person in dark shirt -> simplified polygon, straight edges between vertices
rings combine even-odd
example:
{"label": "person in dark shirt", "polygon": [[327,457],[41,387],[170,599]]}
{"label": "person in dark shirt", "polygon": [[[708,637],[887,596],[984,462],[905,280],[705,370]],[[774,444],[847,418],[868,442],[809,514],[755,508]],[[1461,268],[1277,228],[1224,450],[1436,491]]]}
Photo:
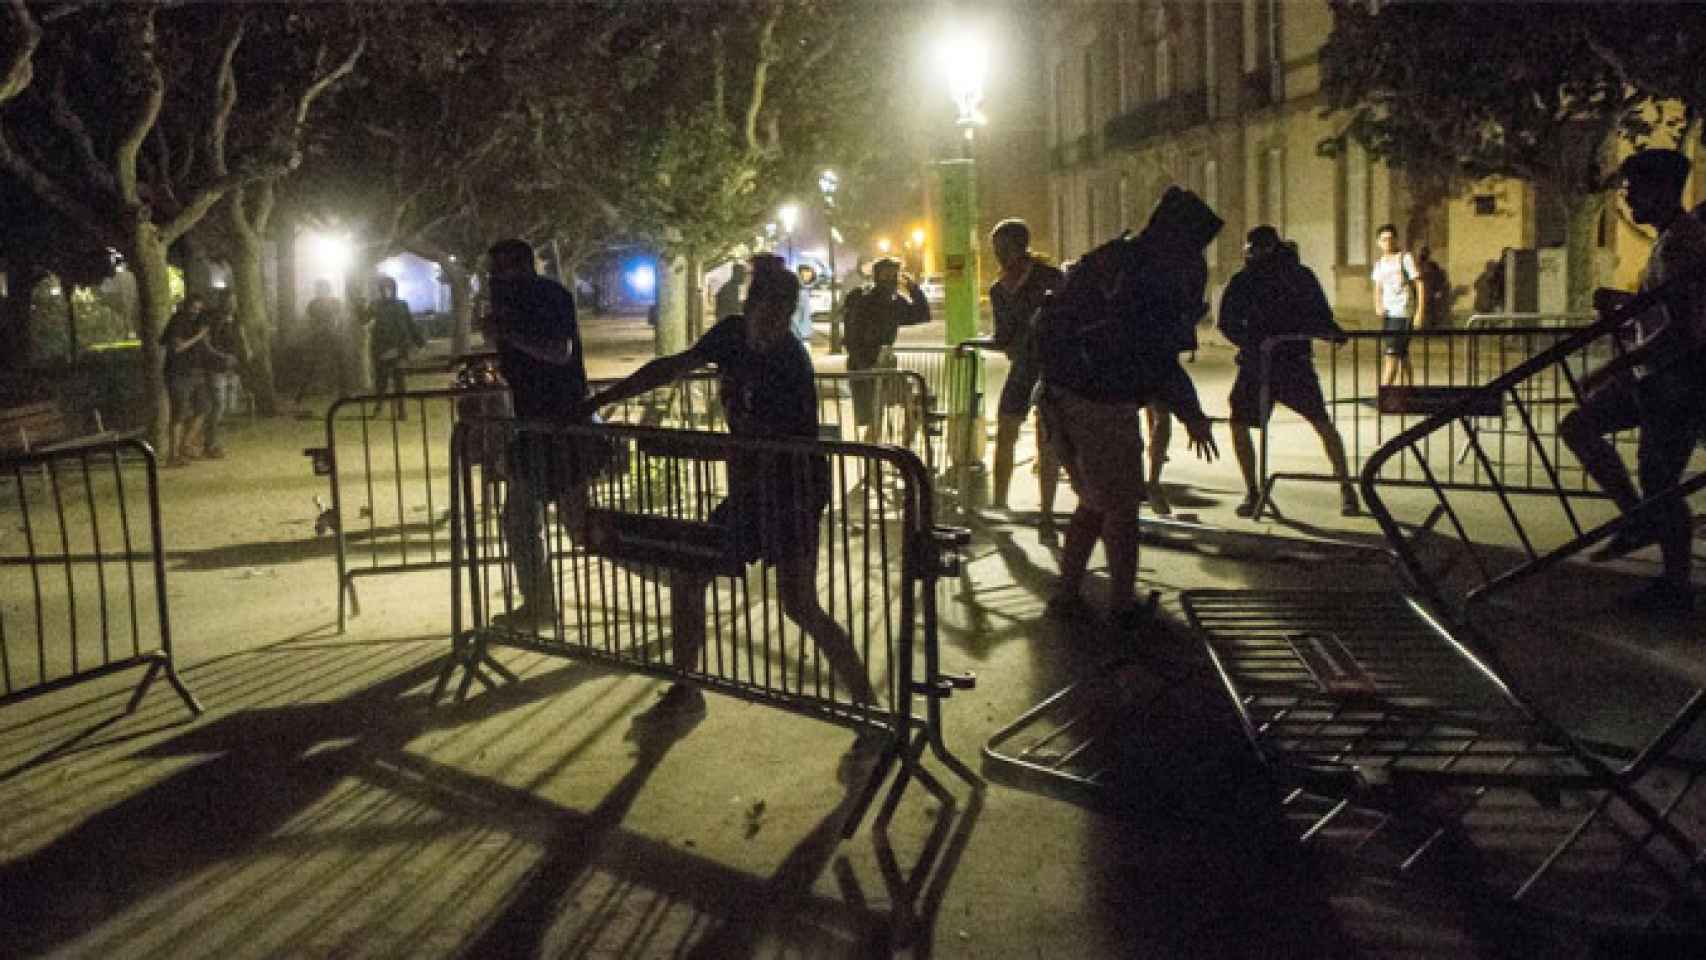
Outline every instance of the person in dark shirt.
{"label": "person in dark shirt", "polygon": [[[902,277],[898,260],[883,258],[873,264],[872,284],[849,293],[844,306],[844,345],[847,352],[846,369],[850,372],[895,368],[893,350],[899,327],[928,323],[930,318],[928,301],[923,291],[910,276]],[[864,443],[878,443],[881,422],[877,384],[871,378],[860,378],[851,383],[857,425],[864,428]],[[903,279],[907,288],[905,297],[900,294],[899,287]],[[905,431],[910,437],[910,424]]]}
{"label": "person in dark shirt", "polygon": [[186,466],[207,409],[207,378],[198,351],[210,333],[205,302],[201,295],[192,293],[187,296],[168,322],[160,337],[165,354],[163,371],[168,391],[170,414],[166,467]]}
{"label": "person in dark shirt", "polygon": [[[753,270],[743,314],[726,317],[685,352],[653,360],[628,377],[594,395],[583,409],[594,410],[659,389],[711,364],[719,372],[721,397],[731,434],[738,437],[816,439],[818,429],[814,372],[809,355],[788,326],[800,291],[797,277],[780,265],[760,264]],[[819,455],[742,452],[729,461],[727,498],[712,511],[709,522],[722,529],[741,560],[774,565],[783,613],[810,636],[857,703],[876,704],[876,694],[848,634],[822,609],[817,592],[819,523],[830,497],[828,462]],[[679,671],[693,670],[704,643],[704,596],[709,580],[698,574],[678,573],[671,586],[674,661]],[[703,711],[703,698],[694,684],[684,681],[673,686],[653,711],[656,718]]]}
{"label": "person in dark shirt", "polygon": [[225,414],[232,401],[231,394],[240,386],[239,365],[248,354],[246,340],[235,316],[235,306],[228,290],[216,292],[214,303],[209,312],[210,319],[209,334],[195,350],[206,379],[208,398],[201,457],[208,459],[222,459],[225,455],[220,439],[220,430]]}
{"label": "person in dark shirt", "polygon": [[737,262],[731,268],[730,277],[715,293],[715,312],[717,320],[741,313],[743,292],[747,279],[747,269],[745,265]]}
{"label": "person in dark shirt", "polygon": [[1271,354],[1269,407],[1262,408],[1262,343],[1270,337],[1292,334],[1344,338],[1316,276],[1287,249],[1274,226],[1260,225],[1247,234],[1245,269],[1234,275],[1223,293],[1218,328],[1238,350],[1235,361],[1239,369],[1229,397],[1231,432],[1234,451],[1246,485],[1246,499],[1235,509],[1238,517],[1252,517],[1260,500],[1251,428],[1265,426],[1273,403],[1283,404],[1304,417],[1318,435],[1341,487],[1342,514],[1351,517],[1359,512],[1358,498],[1349,476],[1343,442],[1327,411],[1322,389],[1312,363],[1312,348],[1307,340],[1289,340],[1278,343]]}
{"label": "person in dark shirt", "polygon": [[1175,223],[1107,243],[1083,257],[1037,319],[1037,352],[1042,384],[1038,407],[1057,457],[1066,468],[1079,502],[1066,529],[1060,563],[1060,580],[1047,608],[1049,615],[1077,620],[1089,615],[1081,592],[1091,552],[1100,539],[1107,557],[1113,622],[1122,629],[1132,628],[1147,614],[1135,595],[1139,540],[1138,510],[1145,496],[1140,408],[1157,399],[1184,422],[1191,446],[1202,459],[1212,461],[1218,453],[1207,418],[1165,327],[1188,309],[1201,289],[1180,280],[1176,267],[1203,252],[1222,222],[1201,202],[1176,207],[1167,215],[1195,219],[1194,229]]}
{"label": "person in dark shirt", "polygon": [[[1682,478],[1706,424],[1706,224],[1686,211],[1681,201],[1692,164],[1686,155],[1670,149],[1646,149],[1628,156],[1619,169],[1631,218],[1659,232],[1639,281],[1640,293],[1656,295],[1659,303],[1626,319],[1619,334],[1631,343],[1612,360],[1583,378],[1581,404],[1562,419],[1558,431],[1585,470],[1625,513],[1673,488]],[[1657,543],[1661,550],[1663,574],[1623,602],[1631,608],[1673,614],[1691,613],[1696,603],[1691,583],[1692,558],[1689,508],[1685,500],[1672,495],[1620,531],[1589,558],[1599,563]],[[1637,461],[1640,492],[1607,435],[1639,426]],[[1622,318],[1631,293],[1601,288],[1593,300],[1602,317]]]}
{"label": "person in dark shirt", "polygon": [[[425,345],[425,340],[411,313],[407,303],[398,298],[396,280],[382,275],[378,280],[379,299],[370,307],[372,322],[371,347],[375,394],[381,397],[394,390],[398,395],[407,391],[402,368],[409,355]],[[406,410],[402,399],[394,402],[394,415],[399,419],[406,419]]]}
{"label": "person in dark shirt", "polygon": [[[990,344],[1003,351],[1009,360],[1009,371],[999,398],[997,439],[994,453],[992,507],[1006,510],[1014,463],[1014,451],[1020,431],[1031,412],[1039,372],[1034,359],[1034,319],[1050,292],[1058,289],[1065,277],[1061,271],[1037,259],[1029,250],[1030,232],[1023,219],[1005,219],[991,231],[991,242],[1003,272],[988,291],[996,328]],[[1052,510],[1060,468],[1045,440],[1039,436],[1038,448],[1042,524],[1053,527]]]}
{"label": "person in dark shirt", "polygon": [[[588,389],[573,296],[557,282],[537,274],[533,248],[520,238],[501,241],[489,250],[489,308],[481,322],[483,337],[498,353],[499,371],[510,388],[513,415],[520,421],[574,423],[585,421],[581,408]],[[508,489],[503,511],[504,529],[524,603],[503,618],[507,625],[533,630],[554,623],[554,594],[549,559],[542,540],[545,502],[555,501],[558,519],[575,539],[582,535],[586,512],[586,488],[575,450],[538,433],[518,433],[508,454]]]}

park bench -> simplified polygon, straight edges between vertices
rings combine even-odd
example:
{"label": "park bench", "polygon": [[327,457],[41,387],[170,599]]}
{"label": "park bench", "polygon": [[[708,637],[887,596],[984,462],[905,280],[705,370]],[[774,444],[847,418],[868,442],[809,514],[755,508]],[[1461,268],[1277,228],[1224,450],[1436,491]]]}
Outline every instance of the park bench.
{"label": "park bench", "polygon": [[113,431],[106,428],[99,411],[93,411],[93,430],[82,429],[65,412],[56,400],[46,400],[0,409],[0,456],[52,452],[98,442],[132,436],[134,432]]}

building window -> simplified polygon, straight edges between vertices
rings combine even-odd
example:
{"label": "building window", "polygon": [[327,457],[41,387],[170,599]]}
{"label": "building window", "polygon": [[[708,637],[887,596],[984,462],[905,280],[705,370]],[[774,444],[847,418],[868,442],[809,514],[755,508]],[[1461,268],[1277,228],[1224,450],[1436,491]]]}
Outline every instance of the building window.
{"label": "building window", "polygon": [[1068,223],[1064,191],[1057,189],[1055,197],[1055,211],[1054,236],[1058,256],[1062,259],[1066,258],[1067,243],[1066,243]]}
{"label": "building window", "polygon": [[1066,143],[1066,118],[1068,114],[1068,105],[1066,99],[1066,63],[1057,63],[1054,73],[1054,125],[1055,141],[1057,145]]}
{"label": "building window", "polygon": [[1284,155],[1282,147],[1267,147],[1262,156],[1261,197],[1261,222],[1272,225],[1284,235]]}
{"label": "building window", "polygon": [[1363,147],[1353,141],[1348,143],[1341,156],[1343,189],[1342,262],[1349,266],[1363,266],[1369,264],[1370,224],[1369,219],[1370,161]]}
{"label": "building window", "polygon": [[[1212,209],[1218,213],[1218,161],[1214,159],[1205,159],[1201,165],[1201,178],[1199,194],[1202,200]],[[1216,239],[1210,242],[1206,256],[1211,269],[1218,266],[1220,245],[1218,233]]]}
{"label": "building window", "polygon": [[1118,110],[1122,115],[1130,110],[1132,105],[1130,70],[1130,39],[1127,21],[1121,18],[1116,25],[1115,31]]}
{"label": "building window", "polygon": [[1095,65],[1092,47],[1086,47],[1083,52],[1082,65],[1083,69],[1082,96],[1082,115],[1083,125],[1082,134],[1088,135],[1096,129],[1095,104],[1095,78],[1094,73]]}
{"label": "building window", "polygon": [[1155,99],[1163,100],[1172,96],[1174,89],[1174,60],[1173,39],[1169,31],[1166,14],[1164,8],[1156,11],[1154,20],[1155,42]]}
{"label": "building window", "polygon": [[1095,185],[1091,183],[1086,185],[1085,200],[1085,244],[1083,250],[1088,251],[1096,245],[1097,229],[1096,204],[1097,199]]}

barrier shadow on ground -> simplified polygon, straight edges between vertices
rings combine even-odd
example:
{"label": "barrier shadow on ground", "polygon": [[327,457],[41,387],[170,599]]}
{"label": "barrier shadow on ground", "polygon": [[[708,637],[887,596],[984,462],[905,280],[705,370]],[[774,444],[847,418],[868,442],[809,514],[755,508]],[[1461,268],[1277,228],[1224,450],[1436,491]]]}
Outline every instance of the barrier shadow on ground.
{"label": "barrier shadow on ground", "polygon": [[[647,956],[668,941],[668,951],[720,956],[778,942],[814,955],[882,953],[926,924],[976,815],[941,818],[959,824],[945,840],[929,841],[912,878],[886,893],[891,910],[817,894],[812,886],[837,853],[846,800],[827,813],[767,878],[720,864],[700,854],[623,829],[623,819],[653,772],[690,728],[633,738],[631,765],[590,811],[565,808],[508,777],[468,772],[487,751],[525,740],[510,768],[553,773],[586,751],[592,734],[565,742],[535,728],[549,701],[605,674],[576,665],[550,671],[452,709],[426,710],[424,694],[439,666],[436,656],[397,670],[397,656],[353,646],[230,657],[197,678],[212,702],[253,704],[183,731],[156,733],[159,710],[143,710],[138,727],[68,769],[53,759],[0,788],[22,798],[20,827],[48,839],[0,865],[0,937],[26,955],[68,949],[163,955],[269,949],[328,952],[376,942],[399,954],[479,952],[484,944],[508,954],[529,943],[545,954],[594,950]],[[33,737],[53,738],[87,720],[75,709],[30,725]],[[320,700],[334,676],[378,678],[346,695]],[[637,918],[661,912],[680,922],[634,926]],[[83,798],[52,812],[53,798],[68,789]],[[631,703],[616,703],[612,715],[626,717]],[[120,767],[141,778],[128,786]]]}

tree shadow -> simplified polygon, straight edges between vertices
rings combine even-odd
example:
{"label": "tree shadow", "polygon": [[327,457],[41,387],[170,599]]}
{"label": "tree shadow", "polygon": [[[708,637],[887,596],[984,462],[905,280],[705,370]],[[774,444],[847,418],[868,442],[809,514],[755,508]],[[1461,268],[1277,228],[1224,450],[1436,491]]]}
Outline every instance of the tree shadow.
{"label": "tree shadow", "polygon": [[[310,539],[268,540],[226,544],[202,549],[165,551],[174,571],[208,571],[246,567],[265,567],[336,557],[337,541],[331,536],[317,536]],[[448,557],[449,549],[447,536],[440,524],[429,522],[412,522],[400,526],[392,525],[348,532],[344,536],[347,554],[362,549],[364,559],[375,551],[382,556],[400,555],[404,537],[409,538],[408,546],[413,551],[425,552],[430,542],[436,540],[438,552]]]}

